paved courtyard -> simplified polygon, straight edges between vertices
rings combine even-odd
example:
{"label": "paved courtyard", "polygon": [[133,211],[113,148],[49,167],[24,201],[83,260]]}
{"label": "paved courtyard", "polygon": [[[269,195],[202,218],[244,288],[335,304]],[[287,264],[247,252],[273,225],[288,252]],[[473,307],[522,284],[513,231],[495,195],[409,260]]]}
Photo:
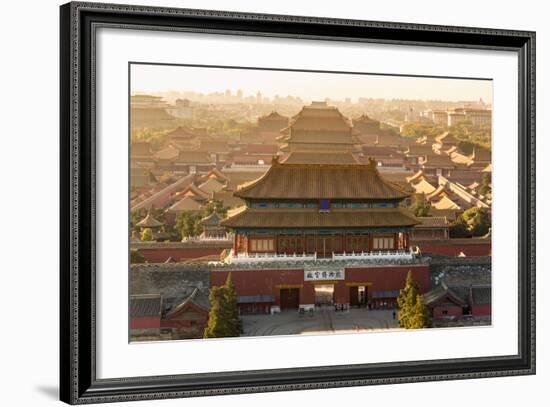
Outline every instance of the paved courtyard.
{"label": "paved courtyard", "polygon": [[393,310],[352,309],[345,312],[336,312],[331,308],[317,310],[310,314],[301,315],[296,311],[284,311],[279,314],[271,315],[242,315],[244,332],[242,336],[258,336],[326,333],[343,332],[357,332],[374,330],[393,329],[399,328],[397,319],[393,320]]}

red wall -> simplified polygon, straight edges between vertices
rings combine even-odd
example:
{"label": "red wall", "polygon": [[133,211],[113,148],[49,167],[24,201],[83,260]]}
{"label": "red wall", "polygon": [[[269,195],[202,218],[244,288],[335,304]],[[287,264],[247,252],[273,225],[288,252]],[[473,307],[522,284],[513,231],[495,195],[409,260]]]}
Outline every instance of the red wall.
{"label": "red wall", "polygon": [[468,244],[439,244],[436,242],[419,242],[414,244],[420,247],[421,253],[432,253],[450,256],[456,256],[463,252],[467,256],[487,256],[491,255],[491,244],[484,243]]}
{"label": "red wall", "polygon": [[472,308],[472,315],[475,316],[491,316],[491,304],[482,304],[480,305],[473,305]]}
{"label": "red wall", "polygon": [[[237,270],[231,271],[232,279],[238,295],[274,295],[276,291],[274,287],[277,285],[290,285],[303,284],[303,269],[285,270],[276,270],[248,269],[246,270]],[[224,284],[227,277],[228,271],[213,271],[210,275],[210,282],[211,286],[219,286]]]}
{"label": "red wall", "polygon": [[[407,273],[411,269],[415,281],[418,285],[420,293],[426,292],[430,289],[429,267],[425,265],[413,266],[402,266],[357,268],[349,268],[345,270],[346,277],[345,281],[339,281],[335,283],[334,299],[335,303],[349,303],[349,287],[345,284],[350,282],[361,283],[370,283],[368,292],[370,297],[373,291],[395,291],[404,287]],[[282,285],[303,285],[300,289],[300,304],[313,304],[315,300],[314,285],[311,281],[304,281],[304,269],[284,270],[270,270],[252,269],[250,270],[235,270],[231,271],[233,281],[238,295],[274,295],[276,304],[280,304],[280,290],[275,286]],[[211,273],[210,282],[211,286],[219,286],[224,284],[229,271],[216,271]]]}
{"label": "red wall", "polygon": [[[453,316],[459,316],[463,315],[463,311],[462,307],[453,304],[450,304],[446,305],[437,305],[432,309],[433,313],[433,317],[438,318]],[[446,310],[447,314],[442,313]]]}
{"label": "red wall", "polygon": [[408,271],[411,270],[413,279],[417,283],[420,293],[424,293],[430,290],[430,273],[428,265],[409,265],[405,266],[374,267],[370,268],[346,268],[346,282],[369,282],[373,284],[369,288],[369,294],[373,291],[391,291],[398,290],[404,287]]}
{"label": "red wall", "polygon": [[222,248],[153,248],[147,249],[139,248],[138,251],[149,263],[163,263],[170,257],[177,261],[181,259],[189,259],[213,255],[220,255],[224,249]]}
{"label": "red wall", "polygon": [[160,316],[155,317],[135,317],[131,318],[131,321],[130,325],[131,329],[160,329]]}
{"label": "red wall", "polygon": [[195,327],[198,329],[203,329],[206,327],[207,323],[207,316],[206,314],[204,321],[198,321],[193,325],[192,325],[191,320],[162,320],[162,327],[165,328],[182,328],[191,327],[191,326]]}

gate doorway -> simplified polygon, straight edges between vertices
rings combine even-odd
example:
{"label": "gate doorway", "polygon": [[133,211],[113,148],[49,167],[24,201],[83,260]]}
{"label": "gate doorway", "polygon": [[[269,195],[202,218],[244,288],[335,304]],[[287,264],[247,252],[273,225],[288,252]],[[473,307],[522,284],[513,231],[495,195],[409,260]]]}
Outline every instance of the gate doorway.
{"label": "gate doorway", "polygon": [[280,288],[280,302],[281,310],[286,309],[298,309],[299,305],[299,288]]}
{"label": "gate doorway", "polygon": [[333,305],[334,301],[334,284],[316,284],[314,288],[315,292],[315,305],[319,306],[326,305]]}
{"label": "gate doorway", "polygon": [[361,307],[367,307],[367,294],[368,286],[350,286],[350,306]]}

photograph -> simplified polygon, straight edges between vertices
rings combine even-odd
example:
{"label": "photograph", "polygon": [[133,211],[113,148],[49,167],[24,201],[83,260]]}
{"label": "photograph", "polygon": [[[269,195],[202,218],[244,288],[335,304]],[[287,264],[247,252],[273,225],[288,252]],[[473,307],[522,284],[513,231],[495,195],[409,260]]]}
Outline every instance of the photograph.
{"label": "photograph", "polygon": [[130,342],[196,340],[283,335],[318,335],[397,332],[413,329],[473,329],[492,325],[492,135],[493,82],[492,78],[444,77],[364,72],[315,71],[231,66],[187,65],[130,61],[128,65],[128,136],[129,166],[128,215],[128,338]]}
{"label": "photograph", "polygon": [[[59,161],[59,251],[59,333],[59,399],[70,404],[189,398],[257,393],[256,406],[264,393],[278,392],[284,398],[306,393],[304,400],[286,404],[320,403],[308,395],[340,391],[352,400],[410,403],[410,386],[424,382],[431,401],[449,400],[448,394],[464,394],[451,401],[464,405],[477,385],[485,403],[492,401],[504,376],[531,376],[536,374],[536,189],[536,88],[535,28],[519,10],[495,26],[469,9],[448,11],[430,6],[423,15],[435,14],[430,20],[414,19],[410,3],[376,14],[383,6],[314,8],[268,9],[184,8],[146,4],[137,5],[73,2],[59,6]],[[21,149],[14,150],[12,173],[21,167]],[[42,148],[25,149],[53,162]],[[480,6],[489,17],[495,10]],[[29,231],[19,225],[7,230]]]}

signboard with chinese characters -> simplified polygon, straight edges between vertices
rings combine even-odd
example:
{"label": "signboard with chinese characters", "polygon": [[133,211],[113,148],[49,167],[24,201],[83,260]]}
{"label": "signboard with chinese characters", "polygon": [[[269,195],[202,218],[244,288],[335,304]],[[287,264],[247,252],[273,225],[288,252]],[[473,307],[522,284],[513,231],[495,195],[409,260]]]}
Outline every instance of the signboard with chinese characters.
{"label": "signboard with chinese characters", "polygon": [[345,280],[345,273],[344,269],[337,269],[335,270],[304,270],[304,280],[307,281],[332,280]]}

